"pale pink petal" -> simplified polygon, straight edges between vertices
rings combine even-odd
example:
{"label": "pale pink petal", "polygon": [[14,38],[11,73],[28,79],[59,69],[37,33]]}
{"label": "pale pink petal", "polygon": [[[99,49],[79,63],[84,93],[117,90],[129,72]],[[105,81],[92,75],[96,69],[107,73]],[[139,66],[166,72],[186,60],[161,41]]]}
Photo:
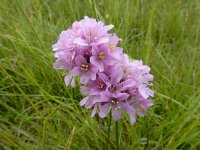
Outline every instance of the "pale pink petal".
{"label": "pale pink petal", "polygon": [[67,87],[70,83],[72,79],[72,77],[69,73],[68,75],[66,75],[64,79],[65,83],[65,84]]}
{"label": "pale pink petal", "polygon": [[127,90],[127,89],[135,86],[136,85],[136,81],[133,80],[133,79],[129,79],[125,81],[120,84],[122,87],[119,89],[122,91]]}
{"label": "pale pink petal", "polygon": [[116,47],[115,49],[111,51],[111,55],[119,61],[121,60],[121,54],[122,56],[123,49],[119,47]]}
{"label": "pale pink petal", "polygon": [[59,50],[59,46],[61,46],[57,43],[55,43],[54,45],[53,43],[52,49],[53,47],[53,51],[55,51]]}
{"label": "pale pink petal", "polygon": [[99,78],[104,82],[108,81],[108,76],[103,73],[98,73]]}
{"label": "pale pink petal", "polygon": [[115,26],[111,24],[109,25],[104,26],[105,30],[107,31],[113,28]]}
{"label": "pale pink petal", "polygon": [[87,101],[89,98],[89,96],[88,96],[84,98],[80,101],[79,105],[80,103],[80,107],[81,106],[85,105]]}
{"label": "pale pink petal", "polygon": [[96,57],[93,56],[90,58],[90,62],[98,69],[99,69],[100,72],[104,71],[104,66],[103,62],[97,60]]}
{"label": "pale pink petal", "polygon": [[69,69],[69,65],[65,63],[61,60],[57,60],[53,65],[53,68],[56,69]]}
{"label": "pale pink petal", "polygon": [[74,88],[76,86],[75,79],[76,78],[72,78],[71,82],[71,86]]}
{"label": "pale pink petal", "polygon": [[74,76],[79,76],[80,74],[80,68],[78,67],[74,67],[71,72],[71,75]]}
{"label": "pale pink petal", "polygon": [[90,71],[90,75],[89,75],[91,80],[95,80],[96,79],[96,75],[97,69],[93,67],[91,67]]}
{"label": "pale pink petal", "polygon": [[101,37],[105,35],[106,34],[107,34],[108,31],[114,27],[114,25],[110,24],[112,25],[107,25],[101,28],[98,34],[100,38]]}
{"label": "pale pink petal", "polygon": [[111,96],[110,92],[108,92],[104,91],[100,93],[101,99],[105,102],[110,102],[111,100]]}
{"label": "pale pink petal", "polygon": [[103,62],[100,62],[97,68],[98,68],[100,72],[103,72],[104,70],[104,66]]}
{"label": "pale pink petal", "polygon": [[135,112],[134,108],[130,105],[123,102],[120,102],[120,107],[126,112],[130,115],[136,114],[135,113]]}
{"label": "pale pink petal", "polygon": [[95,103],[104,102],[104,100],[100,97],[102,96],[95,96],[93,100],[94,105]]}
{"label": "pale pink petal", "polygon": [[132,115],[130,115],[130,120],[132,126],[136,121],[136,115],[134,114]]}
{"label": "pale pink petal", "polygon": [[120,93],[115,96],[114,97],[118,99],[120,101],[127,100],[129,98],[129,94],[125,93]]}
{"label": "pale pink petal", "polygon": [[93,95],[98,95],[100,91],[98,88],[94,87],[92,89],[91,87],[90,94]]}
{"label": "pale pink petal", "polygon": [[121,80],[123,76],[123,72],[120,68],[117,72],[113,72],[111,75],[111,83],[116,84],[117,82],[118,84],[120,80]]}
{"label": "pale pink petal", "polygon": [[120,110],[119,112],[118,108],[112,108],[112,118],[116,121],[120,120],[122,116]]}
{"label": "pale pink petal", "polygon": [[140,94],[141,94],[145,99],[149,97],[149,95],[148,95],[146,90],[146,86],[142,85],[138,88]]}
{"label": "pale pink petal", "polygon": [[141,87],[140,85],[138,89],[140,94],[146,99],[150,96],[153,96],[154,95],[154,91],[150,89],[147,87],[145,86],[147,85],[141,85]]}
{"label": "pale pink petal", "polygon": [[101,108],[99,114],[99,115],[101,118],[105,118],[108,114],[110,111],[111,107],[110,103],[106,103],[108,104],[104,104]]}
{"label": "pale pink petal", "polygon": [[94,108],[92,112],[91,117],[94,117],[97,111],[98,104],[95,104]]}
{"label": "pale pink petal", "polygon": [[108,55],[107,54],[106,60],[105,58],[104,62],[109,65],[113,65],[118,61],[116,59]]}
{"label": "pale pink petal", "polygon": [[94,103],[93,105],[93,96],[90,96],[90,97],[87,101],[85,105],[86,110],[87,109],[91,109],[89,108],[93,107]]}
{"label": "pale pink petal", "polygon": [[85,95],[89,95],[89,90],[90,88],[85,86],[81,86],[80,89],[81,94]]}
{"label": "pale pink petal", "polygon": [[91,64],[96,65],[98,63],[95,56],[91,56],[90,59]]}
{"label": "pale pink petal", "polygon": [[89,77],[85,75],[81,75],[80,78],[81,84],[87,84],[89,80]]}
{"label": "pale pink petal", "polygon": [[92,48],[92,55],[95,56],[98,54],[99,48],[94,46]]}
{"label": "pale pink petal", "polygon": [[83,56],[79,55],[77,57],[76,55],[75,62],[78,66],[81,66],[83,64],[87,64],[87,62]]}
{"label": "pale pink petal", "polygon": [[104,37],[100,38],[97,42],[98,46],[99,44],[108,43],[109,42],[109,38],[107,37]]}
{"label": "pale pink petal", "polygon": [[148,89],[149,93],[149,95],[153,97],[154,95],[154,91],[150,89]]}
{"label": "pale pink petal", "polygon": [[88,46],[88,45],[87,41],[80,38],[75,38],[73,43],[76,44],[83,46]]}
{"label": "pale pink petal", "polygon": [[147,99],[146,102],[146,106],[149,107],[153,106],[153,101],[151,99]]}

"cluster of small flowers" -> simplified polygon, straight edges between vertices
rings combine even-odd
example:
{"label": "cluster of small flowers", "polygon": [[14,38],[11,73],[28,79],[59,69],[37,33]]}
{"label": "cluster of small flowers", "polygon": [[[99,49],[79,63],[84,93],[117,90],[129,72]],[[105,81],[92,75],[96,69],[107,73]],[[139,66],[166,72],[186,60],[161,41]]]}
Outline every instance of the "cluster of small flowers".
{"label": "cluster of small flowers", "polygon": [[143,117],[148,108],[153,105],[152,100],[148,99],[155,93],[148,87],[152,85],[153,76],[149,73],[150,69],[148,66],[144,65],[142,61],[134,60],[129,59],[127,54],[124,54],[122,48],[117,46],[118,42],[121,41],[116,34],[109,34],[108,31],[113,28],[113,25],[104,25],[104,23],[100,21],[98,22],[94,19],[85,16],[84,19],[78,22],[74,22],[71,28],[61,32],[59,39],[53,46],[53,49],[55,53],[56,62],[54,64],[54,69],[62,69],[65,71],[66,75],[64,79],[67,86],[70,85],[75,88],[75,77],[79,76],[82,85],[80,88],[81,93],[87,96],[80,101],[80,105],[88,109],[93,107],[92,116],[94,116],[97,112],[101,118],[106,117],[111,110],[112,114],[112,118],[116,121],[120,119],[123,111],[129,114],[131,124],[135,123],[136,119],[136,115]]}

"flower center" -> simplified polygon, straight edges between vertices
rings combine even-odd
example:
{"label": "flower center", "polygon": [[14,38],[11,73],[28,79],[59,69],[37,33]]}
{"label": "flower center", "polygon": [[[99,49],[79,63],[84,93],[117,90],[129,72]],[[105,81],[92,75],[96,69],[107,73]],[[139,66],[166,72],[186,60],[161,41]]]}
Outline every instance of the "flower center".
{"label": "flower center", "polygon": [[144,109],[144,105],[142,104],[136,108],[136,112],[139,113],[141,113]]}
{"label": "flower center", "polygon": [[98,57],[101,61],[102,60],[105,58],[104,52],[100,52]]}
{"label": "flower center", "polygon": [[88,50],[87,49],[84,53],[85,58],[86,57],[90,57],[91,56],[91,52]]}
{"label": "flower center", "polygon": [[137,90],[135,88],[131,88],[130,90],[131,94],[132,95],[136,96],[137,94]]}
{"label": "flower center", "polygon": [[104,89],[105,87],[106,86],[102,83],[98,83],[97,87],[100,89]]}
{"label": "flower center", "polygon": [[84,52],[84,56],[88,63],[90,62],[90,58],[92,54],[91,51],[87,50]]}
{"label": "flower center", "polygon": [[92,30],[94,31],[87,31],[86,34],[88,35],[86,35],[90,43],[97,41],[98,37],[97,39],[96,32],[96,30]]}
{"label": "flower center", "polygon": [[111,93],[112,92],[116,90],[116,86],[112,84],[109,89],[110,89]]}
{"label": "flower center", "polygon": [[111,102],[114,107],[119,108],[120,108],[120,106],[118,100],[114,99],[112,99]]}
{"label": "flower center", "polygon": [[109,45],[111,50],[114,50],[115,46],[114,47],[114,42],[110,42],[110,44]]}
{"label": "flower center", "polygon": [[82,64],[81,66],[81,70],[86,71],[90,70],[89,69],[89,65],[87,64]]}

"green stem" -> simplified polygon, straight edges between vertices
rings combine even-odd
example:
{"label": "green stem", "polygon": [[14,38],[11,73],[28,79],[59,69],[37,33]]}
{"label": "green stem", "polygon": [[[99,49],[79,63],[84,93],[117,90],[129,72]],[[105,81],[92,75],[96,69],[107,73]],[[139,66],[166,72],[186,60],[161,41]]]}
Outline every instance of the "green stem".
{"label": "green stem", "polygon": [[111,119],[111,113],[110,113],[108,127],[107,138],[107,142],[106,147],[108,150],[108,146],[110,139],[110,133]]}
{"label": "green stem", "polygon": [[118,122],[116,122],[116,140],[117,150],[119,150],[119,137],[118,126]]}

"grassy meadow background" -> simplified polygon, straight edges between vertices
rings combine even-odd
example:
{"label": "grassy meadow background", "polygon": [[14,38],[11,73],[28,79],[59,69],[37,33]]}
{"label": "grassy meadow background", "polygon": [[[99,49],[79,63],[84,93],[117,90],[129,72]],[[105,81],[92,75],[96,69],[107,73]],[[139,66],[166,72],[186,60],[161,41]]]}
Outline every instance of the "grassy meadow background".
{"label": "grassy meadow background", "polygon": [[83,150],[88,150],[115,149],[115,125],[112,121],[110,142],[108,148],[105,147],[107,141],[106,137],[108,128],[108,119],[90,118],[91,110],[87,110],[79,106],[79,102],[82,98],[78,87],[73,89],[64,85],[62,71],[57,71],[52,68],[52,65],[55,60],[53,56],[52,45],[58,38],[61,31],[67,29],[76,20],[82,19],[85,15],[102,20],[107,24],[114,24],[115,26],[111,32],[116,32],[119,37],[124,40],[119,44],[129,56],[135,59],[142,59],[146,65],[152,66],[151,72],[155,77],[153,90],[155,90],[154,105],[148,112],[145,118],[138,118],[137,123],[131,127],[128,116],[124,114],[123,119],[119,122],[120,130],[120,148],[124,150],[138,150],[142,149],[151,150],[160,150],[164,149],[171,150],[180,149],[200,150],[200,0],[97,0],[0,0],[0,150],[21,149],[30,150],[34,149],[39,150],[60,150],[64,149]]}

